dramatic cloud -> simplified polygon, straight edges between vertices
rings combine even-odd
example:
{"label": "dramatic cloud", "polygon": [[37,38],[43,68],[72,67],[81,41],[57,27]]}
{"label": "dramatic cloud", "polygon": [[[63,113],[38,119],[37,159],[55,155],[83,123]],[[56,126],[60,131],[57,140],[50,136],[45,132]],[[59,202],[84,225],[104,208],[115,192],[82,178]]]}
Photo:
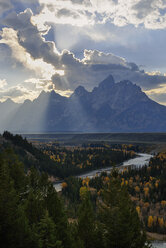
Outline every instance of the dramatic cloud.
{"label": "dramatic cloud", "polygon": [[115,55],[110,53],[106,54],[102,52],[95,50],[91,51],[93,50],[84,50],[84,59],[82,61],[86,64],[112,64],[121,65],[125,67],[128,67],[125,59],[120,57],[116,56]]}
{"label": "dramatic cloud", "polygon": [[95,0],[85,0],[81,1],[59,0],[38,0],[43,7],[42,12],[38,15],[33,18],[34,22],[40,26],[44,19],[48,22],[68,24],[79,26],[89,25],[93,25],[95,23],[103,23],[110,22],[118,26],[124,26],[130,24],[137,26],[143,24],[146,28],[153,29],[164,29],[166,26],[166,4],[165,0],[130,0],[126,1],[122,0],[101,0],[103,1]]}
{"label": "dramatic cloud", "polygon": [[0,91],[0,95],[1,101],[4,101],[8,99],[9,98],[10,98],[15,101],[18,102],[23,102],[23,100],[27,98],[30,99],[31,99],[31,92],[27,91],[28,90],[19,85],[16,85],[18,86],[8,88],[8,89]]}
{"label": "dramatic cloud", "polygon": [[[150,96],[157,99],[162,99],[161,95],[166,94],[165,90],[166,76],[159,71],[155,72],[146,72],[136,63],[130,62],[126,56],[120,56],[117,44],[121,45],[127,50],[133,51],[138,50],[144,53],[144,46],[140,50],[129,41],[133,39],[138,42],[136,29],[143,35],[146,30],[161,30],[166,28],[166,2],[163,0],[131,0],[127,1],[121,0],[105,0],[101,1],[95,0],[21,0],[7,1],[1,0],[0,6],[2,10],[0,14],[5,13],[0,33],[0,62],[1,66],[0,75],[0,96],[3,100],[9,97],[17,101],[22,101],[27,98],[32,99],[39,95],[42,90],[48,91],[54,89],[59,93],[66,96],[70,95],[77,86],[82,85],[88,90],[92,90],[100,82],[110,74],[114,76],[116,82],[127,79],[139,85]],[[121,33],[127,33],[126,26],[131,31],[130,36],[125,39],[121,38]],[[152,49],[148,52],[155,55],[159,54],[160,44],[156,46],[156,50]],[[15,2],[22,8],[28,6],[29,8],[19,12],[17,8],[13,8]],[[82,49],[79,55],[75,53],[73,47],[77,47]],[[59,40],[56,36],[56,29],[59,29],[62,34]],[[82,41],[82,37],[87,38],[87,43],[91,43],[91,48],[87,48],[85,40]],[[29,5],[38,7],[38,12],[31,10]],[[97,48],[98,42],[102,43],[101,51]],[[117,52],[111,52],[111,43]],[[4,71],[10,75],[10,80],[4,75]],[[65,33],[65,26],[69,29],[70,33]],[[6,72],[5,66],[12,69]],[[115,30],[111,33],[110,25]],[[7,78],[8,84],[2,78]],[[86,47],[81,48],[84,42]],[[20,78],[23,80],[20,84]],[[150,41],[151,37],[147,36]],[[19,83],[15,78],[18,78]]]}
{"label": "dramatic cloud", "polygon": [[40,2],[37,0],[14,0],[15,2],[23,4],[28,4],[26,3],[31,4],[37,4]]}
{"label": "dramatic cloud", "polygon": [[151,89],[144,92],[151,98],[156,101],[160,102],[162,104],[166,105],[166,84],[161,84],[158,88],[154,89]]}
{"label": "dramatic cloud", "polygon": [[38,30],[36,26],[32,24],[31,19],[32,15],[33,15],[31,10],[27,9],[19,14],[17,14],[14,12],[10,14],[5,18],[4,23],[4,24],[13,29],[17,31],[17,35],[19,44],[25,48],[27,52],[31,54],[31,56],[35,58],[35,59],[39,58],[43,58],[44,61],[48,63],[55,64],[58,66],[58,54],[54,42],[46,42],[42,35],[47,33],[49,29],[48,25],[43,27],[45,28],[40,31]]}
{"label": "dramatic cloud", "polygon": [[154,88],[160,87],[161,84],[166,83],[166,77],[161,74],[157,74],[150,75],[142,70],[140,70],[138,66],[134,63],[128,63],[125,59],[112,54],[106,54],[96,50],[92,51],[93,50],[84,50],[84,58],[81,60],[76,59],[73,54],[69,55],[69,51],[61,55],[64,66],[64,75],[60,76],[56,73],[52,78],[52,80],[55,85],[55,88],[63,90],[71,89],[74,90],[77,86],[82,85],[88,90],[92,90],[100,82],[110,74],[112,74],[117,82],[123,80],[129,80],[138,85],[143,89],[146,90]]}
{"label": "dramatic cloud", "polygon": [[[53,89],[53,85],[52,85],[51,81],[34,78],[31,78],[26,80],[21,84],[17,84],[16,86],[8,87],[0,87],[0,96],[1,100],[4,101],[9,98],[17,102],[22,102],[26,99],[34,100],[39,95],[42,90],[48,91]],[[2,85],[5,86],[7,85],[6,80],[0,80],[0,86],[2,81]]]}
{"label": "dramatic cloud", "polygon": [[35,71],[36,75],[37,76],[42,77],[46,77],[51,78],[51,77],[55,72],[54,67],[49,64],[48,64],[41,59],[33,59],[31,55],[19,44],[18,39],[17,32],[14,30],[10,28],[4,28],[1,35],[2,37],[1,41],[0,39],[0,44],[4,44],[8,45],[11,49],[12,53],[12,55],[15,59],[21,63],[27,68],[30,70]]}
{"label": "dramatic cloud", "polygon": [[[39,31],[37,27],[31,22],[32,13],[29,9],[19,14],[11,13],[5,20],[5,22],[10,28],[3,28],[1,35],[2,38],[0,42],[7,45],[11,48],[12,56],[29,70],[33,70],[38,77],[44,80],[39,88],[49,90],[51,83],[53,88],[56,90],[67,91],[73,91],[77,86],[81,85],[85,86],[88,90],[92,90],[100,81],[110,74],[112,74],[117,82],[126,79],[127,79],[139,85],[146,90],[157,87],[166,82],[166,77],[161,75],[150,75],[139,69],[139,68],[136,64],[127,62],[124,58],[115,55],[111,53],[104,53],[97,50],[84,50],[84,56],[82,60],[76,58],[74,54],[67,50],[63,50],[62,53],[58,53],[55,46],[55,43],[46,41],[43,37],[43,33],[47,32],[46,30]],[[49,87],[44,87],[49,80]],[[49,30],[49,27],[46,28]]]}
{"label": "dramatic cloud", "polygon": [[7,84],[6,79],[0,79],[0,89],[3,89],[6,85],[7,87]]}

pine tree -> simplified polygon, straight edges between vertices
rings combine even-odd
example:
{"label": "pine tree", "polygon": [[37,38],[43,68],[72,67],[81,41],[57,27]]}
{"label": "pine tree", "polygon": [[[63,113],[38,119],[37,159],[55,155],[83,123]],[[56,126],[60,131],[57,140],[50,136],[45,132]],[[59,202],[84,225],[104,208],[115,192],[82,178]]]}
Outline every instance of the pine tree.
{"label": "pine tree", "polygon": [[92,247],[90,248],[96,247],[95,244],[95,231],[96,229],[94,212],[90,198],[89,192],[84,192],[84,194],[82,194],[82,202],[79,209],[78,220],[78,234],[80,238],[83,242],[85,248],[87,248]]}
{"label": "pine tree", "polygon": [[[20,196],[19,192],[20,188],[15,187],[15,181],[14,181],[16,173],[14,171],[15,167],[17,169],[18,164],[13,165],[13,173],[11,173],[10,169],[11,164],[7,160],[0,156],[0,243],[2,247],[7,248],[22,248],[22,247],[26,248],[30,247],[34,248],[38,248],[38,243],[31,231],[29,224],[24,212],[24,208],[21,203]],[[12,179],[12,175],[14,175]]]}
{"label": "pine tree", "polygon": [[63,247],[67,248],[71,248],[71,235],[68,223],[67,217],[64,210],[62,203],[59,198],[56,191],[51,183],[49,185],[47,193],[47,197],[46,195],[45,200],[46,207],[49,213],[50,218],[51,217],[55,224],[56,225],[57,235],[58,240],[61,240],[62,242]]}
{"label": "pine tree", "polygon": [[46,211],[46,213],[44,217],[41,220],[38,225],[39,225],[38,230],[40,242],[40,248],[62,248],[62,242],[58,240],[57,239],[56,231],[56,227],[53,221],[49,216],[48,211]]}
{"label": "pine tree", "polygon": [[141,224],[136,210],[131,201],[125,186],[121,187],[121,183],[118,177],[116,170],[113,170],[108,189],[104,192],[103,196],[103,200],[100,205],[100,214],[99,214],[102,227],[103,227],[103,241],[104,247],[115,248],[124,248],[129,247],[136,248],[140,248],[144,247],[146,240],[145,234],[141,227]]}

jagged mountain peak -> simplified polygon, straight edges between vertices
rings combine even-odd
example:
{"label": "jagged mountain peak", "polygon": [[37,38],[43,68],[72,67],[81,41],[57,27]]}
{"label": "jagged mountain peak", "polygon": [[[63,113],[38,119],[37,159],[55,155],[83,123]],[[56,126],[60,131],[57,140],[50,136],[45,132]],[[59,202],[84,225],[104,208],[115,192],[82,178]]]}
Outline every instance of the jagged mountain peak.
{"label": "jagged mountain peak", "polygon": [[106,90],[111,88],[115,83],[114,79],[112,75],[110,75],[102,81],[99,85],[98,88],[101,89],[105,89],[103,90],[107,89]]}
{"label": "jagged mountain peak", "polygon": [[9,98],[7,99],[3,102],[0,103],[1,105],[2,106],[4,107],[2,108],[6,108],[6,109],[19,106],[22,104],[13,101],[13,100]]}
{"label": "jagged mountain peak", "polygon": [[135,100],[141,100],[145,101],[146,100],[150,100],[146,94],[142,91],[141,87],[135,84],[128,80],[124,80],[119,82],[116,84],[116,86],[118,89],[119,95],[121,91],[121,95],[122,94],[127,97],[129,96]]}
{"label": "jagged mountain peak", "polygon": [[39,95],[39,97],[42,96],[46,95],[48,93],[45,91],[43,89]]}
{"label": "jagged mountain peak", "polygon": [[8,98],[2,103],[5,104],[15,104],[15,103],[12,99]]}
{"label": "jagged mountain peak", "polygon": [[63,99],[64,97],[54,91],[55,90],[49,91],[45,91],[43,90],[38,97],[38,98],[35,99],[34,102],[41,102],[42,104],[42,101],[46,102],[53,101],[58,99],[59,100]]}
{"label": "jagged mountain peak", "polygon": [[[9,114],[8,126],[5,126],[5,129],[23,131],[37,131],[41,130],[46,132],[49,131],[68,131],[101,132],[154,132],[158,131],[162,132],[166,132],[166,107],[159,104],[153,101],[142,91],[140,87],[128,80],[124,80],[116,83],[110,74],[106,79],[101,82],[98,87],[95,87],[92,92],[89,92],[82,86],[77,87],[74,92],[69,98],[61,96],[54,91],[48,92],[42,91],[38,98],[30,104],[23,104],[13,115]],[[1,108],[0,109],[2,113],[7,113],[6,109],[10,109],[10,105],[4,108],[0,103]]]}
{"label": "jagged mountain peak", "polygon": [[84,96],[88,93],[90,93],[82,86],[78,86],[75,90],[73,94],[72,93],[71,97],[75,96],[80,97]]}
{"label": "jagged mountain peak", "polygon": [[129,80],[123,80],[117,83],[118,84],[121,86],[128,87],[132,87],[134,90],[134,88],[140,91],[142,91],[140,86],[139,86],[135,84]]}
{"label": "jagged mountain peak", "polygon": [[60,94],[57,93],[53,90],[52,89],[49,93],[51,97],[55,97]]}
{"label": "jagged mountain peak", "polygon": [[29,99],[26,99],[24,102],[24,104],[31,104],[33,102]]}
{"label": "jagged mountain peak", "polygon": [[45,91],[43,89],[39,95],[39,97],[51,96],[55,96],[58,94],[53,90],[49,91]]}

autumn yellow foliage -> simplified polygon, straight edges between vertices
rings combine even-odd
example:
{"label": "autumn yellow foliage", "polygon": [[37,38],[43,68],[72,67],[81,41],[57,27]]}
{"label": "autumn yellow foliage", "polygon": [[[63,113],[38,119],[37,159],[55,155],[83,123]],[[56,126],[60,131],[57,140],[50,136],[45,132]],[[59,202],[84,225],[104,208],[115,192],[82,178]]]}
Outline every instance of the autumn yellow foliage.
{"label": "autumn yellow foliage", "polygon": [[84,198],[86,195],[88,191],[87,187],[84,186],[80,188],[80,198],[83,199],[84,199]]}
{"label": "autumn yellow foliage", "polygon": [[140,212],[140,207],[138,206],[137,205],[136,210],[139,216]]}
{"label": "autumn yellow foliage", "polygon": [[148,226],[150,229],[153,225],[153,218],[154,217],[150,216],[148,218]]}
{"label": "autumn yellow foliage", "polygon": [[67,187],[67,183],[65,181],[64,183],[63,181],[62,186],[63,189]]}
{"label": "autumn yellow foliage", "polygon": [[162,200],[164,201],[161,201],[161,204],[164,209],[166,206],[166,200]]}
{"label": "autumn yellow foliage", "polygon": [[137,186],[136,185],[135,190],[138,194],[140,191],[140,190],[139,186]]}
{"label": "autumn yellow foliage", "polygon": [[158,220],[160,228],[163,228],[164,224],[164,221],[162,217],[159,217]]}

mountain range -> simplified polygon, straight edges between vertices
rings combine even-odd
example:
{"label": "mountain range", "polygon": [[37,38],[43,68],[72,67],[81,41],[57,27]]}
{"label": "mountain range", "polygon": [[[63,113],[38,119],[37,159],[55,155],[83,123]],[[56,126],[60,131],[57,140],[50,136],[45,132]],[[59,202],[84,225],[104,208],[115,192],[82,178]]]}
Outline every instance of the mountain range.
{"label": "mountain range", "polygon": [[83,86],[78,86],[70,97],[65,97],[58,94],[54,91],[48,92],[42,91],[38,98],[33,101],[27,100],[21,104],[15,103],[9,99],[2,103],[0,103],[0,129],[18,132],[73,132],[71,131],[80,132],[166,132],[166,106],[161,105],[151,99],[142,91],[140,87],[127,80],[122,81],[115,83],[114,78],[110,75],[89,93]]}

